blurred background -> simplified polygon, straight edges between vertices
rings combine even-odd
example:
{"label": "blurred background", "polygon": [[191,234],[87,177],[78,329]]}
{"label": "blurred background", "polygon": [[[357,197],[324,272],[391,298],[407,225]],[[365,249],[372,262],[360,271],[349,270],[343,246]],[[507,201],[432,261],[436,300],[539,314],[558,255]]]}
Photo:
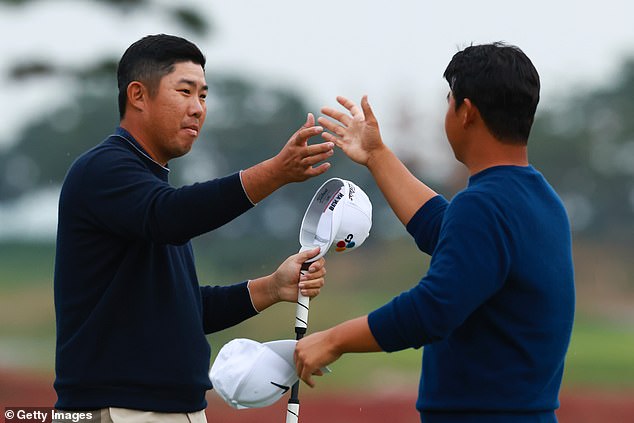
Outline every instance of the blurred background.
{"label": "blurred background", "polygon": [[[628,1],[606,0],[591,6],[569,0],[558,2],[538,0],[511,9],[505,1],[433,3],[402,0],[387,2],[323,0],[311,3],[288,0],[219,2],[199,0],[102,0],[64,1],[0,0],[0,311],[0,406],[50,406],[56,399],[52,390],[55,334],[52,286],[58,194],[67,168],[77,156],[109,135],[118,124],[115,67],[126,46],[147,34],[168,33],[184,36],[199,45],[207,57],[206,77],[210,86],[207,125],[190,154],[171,163],[171,183],[178,186],[227,174],[273,156],[312,111],[317,116],[322,105],[334,106],[337,94],[357,100],[368,93],[385,140],[416,175],[449,198],[464,186],[467,173],[451,154],[442,128],[448,87],[441,74],[454,53],[470,44],[505,41],[522,47],[541,74],[542,96],[529,145],[531,163],[544,173],[565,202],[573,227],[577,298],[576,322],[568,356],[559,417],[562,422],[633,421],[634,413],[634,135],[634,4]],[[430,260],[419,251],[387,206],[368,172],[338,153],[331,159],[332,169],[320,178],[284,187],[253,210],[222,228],[193,240],[201,283],[227,284],[270,273],[299,247],[298,234],[303,213],[317,187],[329,177],[349,178],[363,188],[374,204],[373,233],[360,250],[341,256],[329,255],[327,289],[312,303],[309,331],[316,331],[369,312],[419,281]],[[315,390],[303,389],[302,421],[366,421],[418,421],[414,408],[422,351],[410,350],[397,353],[348,355],[333,365],[333,374],[320,379]],[[263,341],[293,337],[294,305],[278,305],[252,320],[208,337],[215,355],[224,343],[237,336]],[[280,421],[283,417],[283,402],[266,410],[235,412],[210,393],[209,421]]]}

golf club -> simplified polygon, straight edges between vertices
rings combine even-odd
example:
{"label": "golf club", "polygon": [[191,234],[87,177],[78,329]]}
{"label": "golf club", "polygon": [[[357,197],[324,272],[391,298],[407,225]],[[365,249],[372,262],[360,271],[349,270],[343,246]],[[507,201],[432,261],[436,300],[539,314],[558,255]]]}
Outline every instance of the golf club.
{"label": "golf club", "polygon": [[[372,213],[372,206],[368,197],[361,189],[352,182],[338,178],[332,178],[327,181],[317,190],[308,207],[302,220],[299,239],[301,247],[300,252],[319,247],[321,253],[302,264],[300,272],[302,276],[309,268],[311,263],[323,257],[334,243],[336,247],[336,252],[346,252],[358,248],[368,236],[371,227]],[[302,339],[307,330],[310,301],[308,297],[304,296],[298,290],[298,296],[295,320],[295,328],[296,340]],[[297,423],[299,419],[299,380],[292,387],[287,409],[286,423]]]}

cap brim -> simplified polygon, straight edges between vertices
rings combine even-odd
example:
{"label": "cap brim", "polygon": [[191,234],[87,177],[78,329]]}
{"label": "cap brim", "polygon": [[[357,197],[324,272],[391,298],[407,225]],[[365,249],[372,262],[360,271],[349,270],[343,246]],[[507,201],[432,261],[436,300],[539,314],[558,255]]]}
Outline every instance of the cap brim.
{"label": "cap brim", "polygon": [[319,254],[309,260],[311,262],[323,257],[330,248],[333,242],[333,237],[337,230],[339,222],[341,218],[339,210],[333,206],[333,215],[330,221],[328,233],[329,239],[319,242],[315,242],[319,223],[326,207],[330,204],[341,189],[346,189],[345,181],[339,178],[332,178],[327,181],[317,190],[310,203],[303,217],[300,230],[300,244],[305,251],[319,246],[321,250]]}

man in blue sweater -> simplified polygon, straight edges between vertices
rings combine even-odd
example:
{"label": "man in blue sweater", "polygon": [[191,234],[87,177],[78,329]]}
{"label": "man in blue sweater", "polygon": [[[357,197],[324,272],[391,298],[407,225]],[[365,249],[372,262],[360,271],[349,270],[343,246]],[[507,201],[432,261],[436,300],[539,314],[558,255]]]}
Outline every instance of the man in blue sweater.
{"label": "man in blue sweater", "polygon": [[311,115],[275,157],[232,175],[176,189],[168,183],[168,161],[187,153],[198,136],[205,120],[207,87],[204,74],[205,58],[195,45],[182,38],[160,34],[144,38],[129,46],[118,66],[120,125],[112,135],[76,160],[67,173],[60,196],[54,288],[57,330],[55,387],[58,397],[56,409],[90,412],[97,421],[205,421],[205,392],[212,388],[209,380],[210,348],[205,335],[234,325],[281,301],[296,302],[298,289],[305,295],[313,298],[324,284],[324,260],[315,261],[305,275],[299,276],[302,263],[318,254],[319,249],[289,256],[273,274],[228,286],[199,286],[190,239],[235,219],[284,184],[306,180],[327,171],[329,163],[317,164],[331,156],[334,143],[307,144],[309,138],[322,132]]}
{"label": "man in blue sweater", "polygon": [[414,177],[382,141],[377,123],[366,96],[362,98],[361,109],[343,97],[337,99],[351,114],[325,107],[322,112],[337,122],[320,117],[319,122],[333,134],[323,133],[352,159],[368,168],[394,211],[422,251],[432,256],[428,272],[417,285],[370,314],[303,338],[297,346],[295,357],[299,376],[312,387],[314,370],[329,364],[346,352],[392,351],[424,347],[417,408],[423,422],[555,422],[565,357],[573,324],[575,298],[569,221],[561,201],[542,175],[528,163],[527,143],[539,97],[539,75],[529,59],[518,47],[497,43],[469,47],[455,54],[444,73],[450,87],[445,122],[446,135],[456,158],[467,167],[470,175],[468,186],[449,202]]}

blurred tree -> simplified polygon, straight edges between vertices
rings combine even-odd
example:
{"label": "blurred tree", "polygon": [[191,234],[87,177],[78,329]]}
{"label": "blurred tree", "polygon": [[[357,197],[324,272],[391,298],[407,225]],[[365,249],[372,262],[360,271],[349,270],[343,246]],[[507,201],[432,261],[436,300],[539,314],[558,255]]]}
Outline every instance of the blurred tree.
{"label": "blurred tree", "polygon": [[[97,4],[102,4],[117,10],[123,14],[128,13],[136,9],[142,8],[144,12],[151,11],[165,16],[179,24],[183,27],[196,34],[201,35],[208,34],[211,30],[210,22],[199,14],[193,11],[185,5],[171,5],[163,1],[151,0],[87,0]],[[0,5],[5,5],[15,7],[21,7],[40,2],[39,0],[0,0]]]}
{"label": "blurred tree", "polygon": [[572,224],[577,234],[597,239],[617,241],[628,244],[634,243],[634,119],[634,58],[624,61],[618,78],[605,87],[579,91],[562,102],[560,107],[548,112],[538,114],[530,142],[531,160],[547,175],[563,198],[571,217]]}
{"label": "blurred tree", "polygon": [[78,155],[94,145],[112,131],[118,121],[118,114],[114,89],[116,82],[112,76],[92,76],[82,83],[82,88],[77,96],[59,110],[55,110],[35,121],[19,136],[18,141],[0,155],[0,201],[13,199],[34,190],[59,186],[69,166]]}

